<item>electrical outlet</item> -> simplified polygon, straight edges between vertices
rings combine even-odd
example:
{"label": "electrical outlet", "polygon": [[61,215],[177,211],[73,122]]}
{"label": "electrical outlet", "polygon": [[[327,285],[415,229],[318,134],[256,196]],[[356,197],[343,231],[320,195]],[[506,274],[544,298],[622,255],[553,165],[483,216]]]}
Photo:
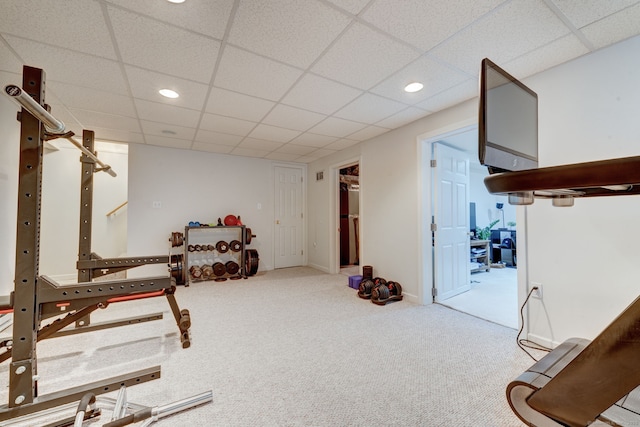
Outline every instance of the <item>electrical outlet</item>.
{"label": "electrical outlet", "polygon": [[542,299],[543,297],[543,288],[541,283],[531,282],[531,288],[538,288],[534,290],[533,291],[531,295],[533,298]]}

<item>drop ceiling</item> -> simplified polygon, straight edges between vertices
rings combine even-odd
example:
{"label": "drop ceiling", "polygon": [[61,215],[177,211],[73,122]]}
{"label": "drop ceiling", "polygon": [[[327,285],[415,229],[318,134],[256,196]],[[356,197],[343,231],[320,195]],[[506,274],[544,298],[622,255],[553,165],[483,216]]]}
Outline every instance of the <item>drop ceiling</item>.
{"label": "drop ceiling", "polygon": [[[47,101],[53,114],[79,135],[83,128],[95,130],[97,138],[112,141],[307,163],[349,147],[476,96],[479,64],[487,56],[520,79],[640,33],[640,1],[620,0],[189,0],[179,5],[163,0],[3,0],[0,18],[0,84],[20,84],[23,64],[45,69],[47,77]],[[425,89],[413,94],[403,92],[405,84],[420,80]],[[181,95],[176,99],[163,98],[157,90],[169,87]]]}

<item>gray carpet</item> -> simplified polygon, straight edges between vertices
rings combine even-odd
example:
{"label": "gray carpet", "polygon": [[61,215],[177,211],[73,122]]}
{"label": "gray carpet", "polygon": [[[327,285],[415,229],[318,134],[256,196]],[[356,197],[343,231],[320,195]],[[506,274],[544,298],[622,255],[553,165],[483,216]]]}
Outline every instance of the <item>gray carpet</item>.
{"label": "gray carpet", "polygon": [[[420,306],[403,301],[380,307],[357,297],[344,275],[328,275],[308,267],[273,271],[240,281],[196,283],[175,293],[182,308],[190,309],[192,320],[192,347],[182,350],[165,298],[115,304],[93,316],[92,321],[167,310],[161,321],[47,340],[38,345],[41,394],[161,363],[163,378],[129,388],[127,395],[131,402],[155,406],[181,399],[213,389],[214,402],[159,420],[158,426],[521,426],[505,400],[505,386],[533,363],[515,344],[516,331],[438,305]],[[7,361],[0,366],[0,377],[8,383]],[[3,405],[7,398],[7,386],[0,393]]]}

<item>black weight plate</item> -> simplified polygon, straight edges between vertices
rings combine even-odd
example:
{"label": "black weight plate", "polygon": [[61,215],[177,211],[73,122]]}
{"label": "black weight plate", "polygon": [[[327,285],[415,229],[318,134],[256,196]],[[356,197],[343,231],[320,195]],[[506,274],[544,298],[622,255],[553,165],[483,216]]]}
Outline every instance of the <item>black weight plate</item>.
{"label": "black weight plate", "polygon": [[186,273],[184,269],[183,262],[183,257],[181,253],[176,255],[170,255],[170,276],[175,279],[177,285],[184,285],[186,281]]}
{"label": "black weight plate", "polygon": [[256,274],[258,270],[259,264],[259,256],[257,250],[253,249],[245,250],[245,275],[252,276]]}
{"label": "black weight plate", "polygon": [[228,261],[225,266],[226,271],[229,275],[233,275],[237,273],[238,272],[240,267],[239,266],[236,262],[232,261]]}
{"label": "black weight plate", "polygon": [[234,252],[238,252],[241,251],[242,247],[242,243],[240,241],[236,240],[232,240],[229,244],[230,250]]}
{"label": "black weight plate", "polygon": [[225,274],[226,270],[225,266],[224,264],[220,262],[216,262],[213,266],[213,272],[215,276],[221,276]]}
{"label": "black weight plate", "polygon": [[223,241],[220,241],[216,243],[216,250],[220,253],[224,253],[228,252],[229,248],[229,246],[227,242]]}

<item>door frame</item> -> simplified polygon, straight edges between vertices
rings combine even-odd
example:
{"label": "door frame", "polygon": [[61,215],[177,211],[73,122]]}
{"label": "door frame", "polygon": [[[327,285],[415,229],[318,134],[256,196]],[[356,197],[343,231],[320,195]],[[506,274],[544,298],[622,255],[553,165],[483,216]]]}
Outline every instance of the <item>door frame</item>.
{"label": "door frame", "polygon": [[[435,285],[434,280],[434,256],[431,238],[431,220],[433,209],[432,172],[431,164],[432,156],[432,144],[447,138],[470,131],[478,126],[477,118],[470,118],[450,125],[428,132],[417,137],[417,160],[420,173],[419,198],[420,202],[418,206],[419,210],[418,219],[419,217],[418,231],[420,238],[420,248],[418,256],[418,276],[421,284],[418,288],[418,298],[420,304],[426,305],[434,302],[433,290]],[[456,147],[465,149],[467,147]]]}
{"label": "door frame", "polygon": [[[329,230],[331,230],[329,237],[329,246],[330,250],[329,259],[329,274],[336,274],[340,272],[340,261],[339,218],[340,214],[339,209],[339,170],[357,163],[360,167],[360,185],[362,185],[362,164],[361,155],[341,162],[330,167],[330,192],[329,217],[330,219]],[[360,263],[362,266],[363,252],[362,235],[360,231],[362,230],[362,220],[358,221],[360,241],[360,250],[359,257]],[[359,193],[359,218],[363,218],[362,190]]]}
{"label": "door frame", "polygon": [[283,167],[295,169],[300,169],[303,180],[301,185],[302,211],[302,241],[301,246],[303,249],[302,266],[308,265],[307,234],[307,187],[308,183],[307,168],[307,164],[279,162],[274,162],[271,166],[271,188],[273,204],[272,208],[271,217],[272,227],[271,231],[272,241],[272,254],[271,265],[275,267],[276,247],[276,208],[277,210],[276,203],[275,192],[277,175],[276,170],[277,167]]}

